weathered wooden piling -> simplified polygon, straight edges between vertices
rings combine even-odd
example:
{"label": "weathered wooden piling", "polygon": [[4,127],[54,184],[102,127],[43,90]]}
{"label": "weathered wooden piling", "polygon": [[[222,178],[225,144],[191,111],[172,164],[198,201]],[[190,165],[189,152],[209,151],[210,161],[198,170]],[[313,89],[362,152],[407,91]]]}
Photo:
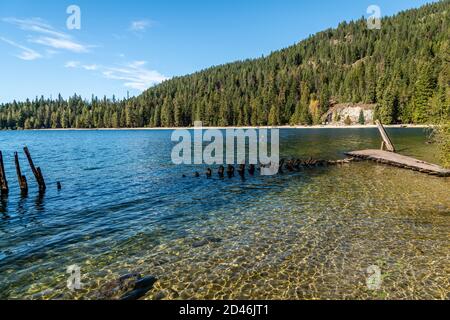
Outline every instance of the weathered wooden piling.
{"label": "weathered wooden piling", "polygon": [[228,178],[231,178],[235,176],[235,170],[234,166],[229,164],[227,168],[227,172]]}
{"label": "weathered wooden piling", "polygon": [[5,194],[9,192],[8,184],[4,167],[3,156],[1,150],[0,153],[0,184],[1,194]]}
{"label": "weathered wooden piling", "polygon": [[41,169],[38,167],[36,168],[34,164],[31,156],[29,151],[27,147],[24,147],[24,151],[29,163],[31,169],[34,175],[39,186],[39,190],[42,192],[46,190],[46,186],[45,181],[43,177]]}
{"label": "weathered wooden piling", "polygon": [[243,178],[245,177],[246,164],[245,166],[245,164],[241,164],[238,169],[238,171],[237,169],[239,175]]}
{"label": "weathered wooden piling", "polygon": [[17,152],[14,153],[15,161],[16,171],[20,188],[22,194],[24,194],[28,193],[28,186],[26,177],[23,174],[22,176],[20,165],[18,154]]}
{"label": "weathered wooden piling", "polygon": [[220,178],[224,178],[224,175],[225,169],[223,165],[221,165],[218,170],[218,174]]}

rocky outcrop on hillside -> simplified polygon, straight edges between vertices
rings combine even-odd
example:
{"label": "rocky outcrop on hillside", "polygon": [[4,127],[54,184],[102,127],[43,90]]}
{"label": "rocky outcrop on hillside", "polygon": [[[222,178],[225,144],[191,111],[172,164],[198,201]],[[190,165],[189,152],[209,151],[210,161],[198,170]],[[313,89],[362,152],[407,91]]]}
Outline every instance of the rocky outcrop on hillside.
{"label": "rocky outcrop on hillside", "polygon": [[362,104],[345,103],[341,104],[336,104],[322,117],[322,121],[324,124],[335,125],[355,125],[359,124],[361,125],[370,124],[374,124],[374,115],[376,104]]}

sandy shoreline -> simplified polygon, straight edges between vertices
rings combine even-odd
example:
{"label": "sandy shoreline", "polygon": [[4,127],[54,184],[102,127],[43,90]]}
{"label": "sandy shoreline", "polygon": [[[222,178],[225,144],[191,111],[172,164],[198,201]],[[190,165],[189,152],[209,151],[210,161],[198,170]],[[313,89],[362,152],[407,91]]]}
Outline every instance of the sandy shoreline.
{"label": "sandy shoreline", "polygon": [[[245,130],[252,129],[356,129],[377,128],[377,125],[354,125],[350,126],[328,125],[316,125],[314,126],[267,126],[229,127],[203,127],[204,130],[213,129],[225,130],[228,129],[241,129]],[[176,130],[191,130],[195,127],[184,127],[152,128],[148,128],[144,127],[142,128],[93,128],[89,129],[77,128],[71,128],[65,129],[61,128],[53,129],[35,129],[19,130],[22,131],[153,131]],[[429,128],[429,125],[413,125],[410,124],[406,125],[385,125],[386,128]]]}

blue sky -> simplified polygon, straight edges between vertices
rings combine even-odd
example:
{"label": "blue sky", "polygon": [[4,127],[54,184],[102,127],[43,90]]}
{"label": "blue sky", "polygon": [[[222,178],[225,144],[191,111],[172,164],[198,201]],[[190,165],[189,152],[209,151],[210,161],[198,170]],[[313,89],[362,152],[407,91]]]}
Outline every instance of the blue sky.
{"label": "blue sky", "polygon": [[[93,94],[121,97],[138,94],[144,89],[171,77],[190,73],[215,65],[242,59],[258,57],[293,44],[312,34],[330,27],[336,27],[339,22],[367,16],[367,8],[373,4],[379,5],[383,16],[394,14],[402,10],[420,6],[431,1],[419,0],[317,0],[313,1],[291,0],[233,0],[223,1],[207,0],[114,1],[98,0],[94,1],[78,0],[67,1],[43,0],[1,0],[0,5],[0,102],[29,99],[42,95],[55,97],[59,93],[66,97],[76,93],[88,98]],[[65,12],[70,5],[77,5],[81,10],[81,30],[69,30],[65,24],[70,15]]]}

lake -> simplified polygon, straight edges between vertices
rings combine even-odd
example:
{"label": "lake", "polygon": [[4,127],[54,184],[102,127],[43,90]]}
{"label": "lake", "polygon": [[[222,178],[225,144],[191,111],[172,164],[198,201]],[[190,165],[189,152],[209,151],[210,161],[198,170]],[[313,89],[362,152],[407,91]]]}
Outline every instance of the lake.
{"label": "lake", "polygon": [[[450,221],[449,178],[440,178],[368,162],[358,162],[341,166],[309,169],[296,173],[286,173],[271,177],[253,176],[246,179],[206,179],[203,174],[206,167],[176,166],[171,163],[171,131],[28,131],[0,132],[0,149],[3,153],[11,193],[0,201],[0,299],[95,299],[104,286],[123,275],[134,271],[160,279],[145,298],[191,299],[448,299],[450,290],[448,257]],[[378,129],[350,129],[281,129],[280,149],[282,157],[342,159],[347,151],[381,147]],[[428,161],[437,162],[435,146],[426,144],[427,136],[423,129],[399,129],[388,129],[399,152]],[[46,194],[40,196],[22,150],[26,144],[29,148],[36,165],[41,167],[48,186]],[[28,178],[30,191],[27,197],[20,196],[13,158],[14,151],[19,151],[23,172]],[[67,289],[67,266],[78,265],[81,270],[83,288],[77,291]],[[370,290],[366,283],[371,265],[381,270],[382,282],[377,290]],[[203,173],[200,178],[193,178],[194,170]],[[60,192],[56,187],[57,180],[64,186]]]}

